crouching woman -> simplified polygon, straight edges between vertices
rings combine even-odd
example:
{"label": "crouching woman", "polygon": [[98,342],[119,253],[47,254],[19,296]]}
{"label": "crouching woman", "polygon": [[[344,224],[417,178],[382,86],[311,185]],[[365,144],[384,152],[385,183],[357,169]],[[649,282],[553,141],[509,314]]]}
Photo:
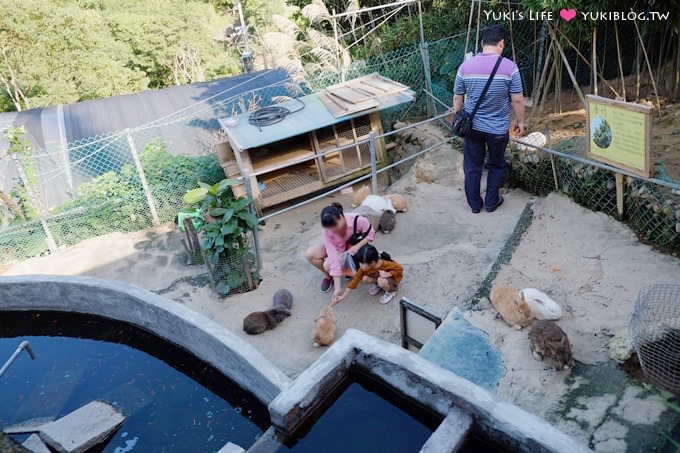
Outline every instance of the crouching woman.
{"label": "crouching woman", "polygon": [[357,252],[364,246],[374,241],[375,237],[375,231],[367,218],[355,213],[344,213],[342,205],[338,203],[333,203],[323,209],[320,216],[323,229],[323,242],[309,248],[305,254],[306,259],[324,274],[321,284],[321,291],[327,292],[334,287],[333,300],[337,299],[342,293],[342,283],[343,269],[340,256],[346,251],[356,257]]}

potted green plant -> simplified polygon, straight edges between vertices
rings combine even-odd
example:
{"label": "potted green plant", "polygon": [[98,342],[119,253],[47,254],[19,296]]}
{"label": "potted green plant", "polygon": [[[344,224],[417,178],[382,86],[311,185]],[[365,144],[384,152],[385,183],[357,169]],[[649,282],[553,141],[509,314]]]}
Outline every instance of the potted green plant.
{"label": "potted green plant", "polygon": [[227,178],[213,185],[199,183],[199,187],[188,191],[184,196],[184,202],[197,208],[202,212],[205,221],[199,230],[202,238],[201,247],[206,258],[216,291],[221,295],[226,295],[232,292],[241,292],[255,289],[260,280],[255,269],[255,257],[250,250],[247,233],[257,227],[258,220],[249,210],[252,199],[243,196],[235,197],[232,188],[240,182]]}

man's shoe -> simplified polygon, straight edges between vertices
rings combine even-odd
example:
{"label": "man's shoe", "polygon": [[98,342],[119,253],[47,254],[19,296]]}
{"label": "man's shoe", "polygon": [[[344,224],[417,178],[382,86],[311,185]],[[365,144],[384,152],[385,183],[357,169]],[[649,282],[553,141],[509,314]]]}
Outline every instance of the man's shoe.
{"label": "man's shoe", "polygon": [[493,212],[499,207],[503,204],[504,200],[505,199],[501,196],[499,201],[495,206],[486,208],[486,211],[490,213]]}

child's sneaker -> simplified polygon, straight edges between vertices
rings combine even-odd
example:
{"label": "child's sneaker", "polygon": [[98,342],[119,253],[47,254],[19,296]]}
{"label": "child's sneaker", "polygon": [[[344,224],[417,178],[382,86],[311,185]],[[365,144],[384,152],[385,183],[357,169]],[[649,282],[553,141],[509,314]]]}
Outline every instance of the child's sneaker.
{"label": "child's sneaker", "polygon": [[381,290],[381,288],[376,284],[374,284],[369,287],[368,292],[371,296],[376,296]]}
{"label": "child's sneaker", "polygon": [[380,300],[380,304],[386,304],[392,301],[395,297],[397,293],[396,292],[391,292],[385,291],[383,295],[381,296]]}

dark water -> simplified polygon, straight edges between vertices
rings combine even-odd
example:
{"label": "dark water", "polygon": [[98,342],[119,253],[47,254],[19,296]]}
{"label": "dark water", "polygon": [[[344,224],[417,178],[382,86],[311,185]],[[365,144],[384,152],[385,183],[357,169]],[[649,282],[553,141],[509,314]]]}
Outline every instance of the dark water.
{"label": "dark water", "polygon": [[214,452],[230,441],[247,449],[270,424],[266,407],[215,370],[183,350],[133,326],[96,317],[45,312],[13,313],[0,313],[0,363],[7,359],[22,340],[29,340],[38,358],[33,362],[24,353],[0,380],[0,427],[37,417],[62,416],[94,400],[102,400],[118,406],[129,417],[102,451],[109,452]]}
{"label": "dark water", "polygon": [[327,406],[319,409],[320,413],[296,434],[296,439],[289,440],[278,451],[334,453],[332,452],[373,453],[385,452],[394,453],[417,453],[442,420],[422,408],[399,396],[370,378],[362,374],[356,374],[340,387],[328,401]]}

